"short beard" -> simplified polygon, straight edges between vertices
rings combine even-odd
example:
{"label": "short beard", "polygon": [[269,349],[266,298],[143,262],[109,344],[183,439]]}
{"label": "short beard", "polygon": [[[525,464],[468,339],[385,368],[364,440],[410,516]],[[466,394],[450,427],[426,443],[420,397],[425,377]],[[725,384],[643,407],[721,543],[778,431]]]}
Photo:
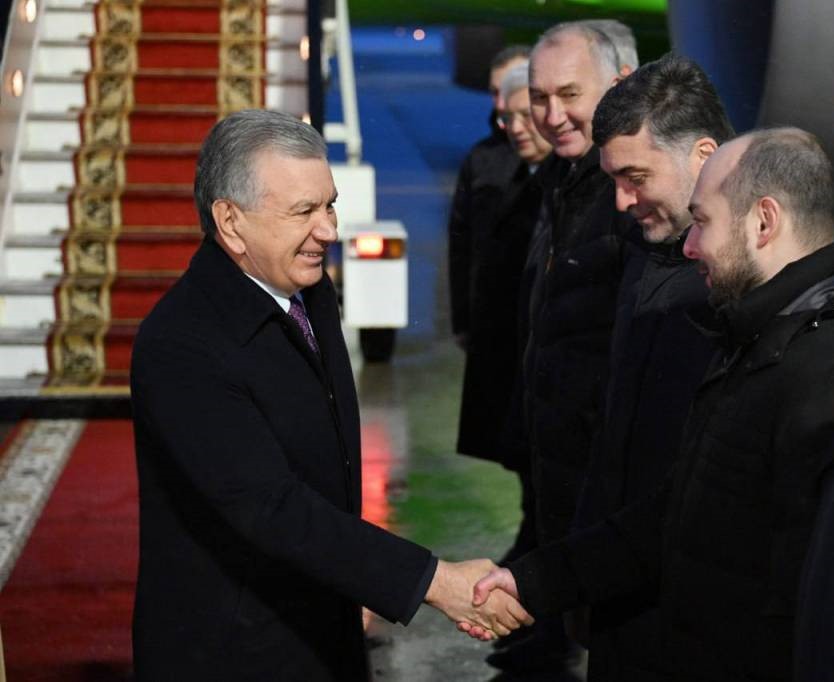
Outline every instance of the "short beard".
{"label": "short beard", "polygon": [[748,252],[741,221],[733,225],[733,233],[729,243],[716,254],[716,262],[724,264],[722,271],[714,273],[711,277],[711,287],[708,299],[710,304],[716,308],[732,301],[738,300],[748,292],[764,282],[765,278],[762,272]]}

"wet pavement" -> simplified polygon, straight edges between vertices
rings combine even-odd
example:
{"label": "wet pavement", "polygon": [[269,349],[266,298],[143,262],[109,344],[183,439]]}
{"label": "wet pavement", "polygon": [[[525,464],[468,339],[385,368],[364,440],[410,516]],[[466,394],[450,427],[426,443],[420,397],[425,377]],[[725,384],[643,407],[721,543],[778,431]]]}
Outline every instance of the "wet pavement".
{"label": "wet pavement", "polygon": [[[364,365],[356,372],[362,413],[366,517],[426,546],[444,559],[459,560],[478,557],[498,558],[511,544],[519,519],[519,488],[516,477],[497,465],[454,454],[463,355],[450,341],[414,342],[403,344],[391,365]],[[511,681],[483,661],[492,650],[491,645],[472,640],[458,632],[443,615],[424,605],[407,628],[374,618],[369,629],[372,661],[376,682],[430,682],[448,680],[459,682]],[[578,677],[550,672],[543,676],[518,678],[531,682],[538,680],[574,680]]]}
{"label": "wet pavement", "polygon": [[[408,29],[361,29],[353,32],[365,159],[376,167],[378,218],[403,220],[409,233],[409,327],[400,332],[394,360],[386,365],[365,365],[353,354],[362,416],[365,517],[430,548],[436,555],[452,561],[486,556],[495,560],[511,545],[520,518],[518,478],[495,464],[456,455],[455,446],[464,354],[452,344],[448,319],[448,289],[445,251],[447,211],[459,165],[471,145],[487,133],[488,95],[462,89],[451,84],[450,33],[430,28],[426,41],[413,42]],[[483,662],[493,647],[461,635],[443,615],[424,605],[407,628],[374,618],[369,630],[376,682],[410,682],[511,680]],[[540,677],[524,677],[527,681],[573,679],[552,671]],[[336,101],[332,97],[327,107],[335,112]]]}

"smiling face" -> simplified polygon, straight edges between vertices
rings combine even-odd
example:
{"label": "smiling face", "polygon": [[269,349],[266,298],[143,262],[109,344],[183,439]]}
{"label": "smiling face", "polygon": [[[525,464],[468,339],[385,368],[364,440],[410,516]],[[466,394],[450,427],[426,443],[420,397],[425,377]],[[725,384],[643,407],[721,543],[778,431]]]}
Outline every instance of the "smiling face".
{"label": "smiling face", "polygon": [[521,158],[527,163],[536,164],[541,162],[551,151],[552,147],[541,135],[533,123],[531,118],[529,92],[527,88],[522,88],[509,95],[506,99],[505,111],[502,115],[509,140]]}
{"label": "smiling face", "polygon": [[558,37],[558,42],[542,45],[535,49],[531,58],[530,81],[531,111],[535,125],[544,138],[553,145],[554,151],[558,156],[574,161],[583,157],[592,147],[592,120],[595,109],[605,91],[615,82],[616,78],[607,79],[601,74],[599,65],[592,55],[585,38],[578,34],[566,33]]}
{"label": "smiling face", "polygon": [[337,237],[334,203],[337,194],[327,160],[318,158],[304,159],[285,157],[270,150],[256,155],[253,177],[262,192],[255,208],[245,210],[224,200],[218,200],[213,208],[220,242],[246,273],[289,296],[318,282],[322,278],[324,253]]}
{"label": "smiling face", "polygon": [[757,222],[754,210],[738,219],[733,215],[728,200],[721,191],[721,183],[734,166],[744,149],[736,141],[721,148],[705,165],[696,185],[690,205],[693,222],[684,246],[684,254],[689,258],[699,260],[699,269],[710,289],[710,301],[715,307],[737,299],[767,279],[754,256],[752,244]]}
{"label": "smiling face", "polygon": [[636,135],[617,135],[602,146],[600,165],[614,180],[616,187],[616,204],[618,211],[627,211],[640,223],[645,240],[652,243],[668,242],[677,239],[691,222],[688,204],[703,163],[717,146],[713,140],[705,138],[696,141],[688,151],[658,146],[645,124]]}

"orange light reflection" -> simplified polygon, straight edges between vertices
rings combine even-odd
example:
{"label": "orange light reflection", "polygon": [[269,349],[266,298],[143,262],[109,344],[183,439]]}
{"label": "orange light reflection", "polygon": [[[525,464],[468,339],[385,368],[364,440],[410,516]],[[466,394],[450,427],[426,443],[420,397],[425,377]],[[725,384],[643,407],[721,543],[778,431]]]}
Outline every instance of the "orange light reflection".
{"label": "orange light reflection", "polygon": [[381,527],[389,529],[391,511],[387,493],[393,457],[391,444],[387,430],[384,424],[378,423],[367,423],[362,426],[361,432],[362,444],[362,488],[363,500],[362,517],[366,520]]}

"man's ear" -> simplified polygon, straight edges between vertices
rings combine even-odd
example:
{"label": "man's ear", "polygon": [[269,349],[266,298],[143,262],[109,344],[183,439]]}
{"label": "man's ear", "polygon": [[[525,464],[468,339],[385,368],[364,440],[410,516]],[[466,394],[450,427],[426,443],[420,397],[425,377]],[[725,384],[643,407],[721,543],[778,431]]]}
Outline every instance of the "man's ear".
{"label": "man's ear", "polygon": [[770,243],[778,236],[781,228],[782,210],[778,201],[771,196],[765,196],[758,200],[755,208],[757,221],[756,232],[756,247],[761,248]]}
{"label": "man's ear", "polygon": [[245,251],[245,243],[240,237],[238,229],[240,222],[243,218],[237,206],[231,201],[224,199],[218,199],[212,203],[212,214],[217,229],[216,236],[225,246],[231,252],[236,255],[243,255]]}
{"label": "man's ear", "polygon": [[630,75],[633,71],[632,67],[624,63],[619,70],[620,79],[623,79]]}
{"label": "man's ear", "polygon": [[701,137],[694,143],[693,152],[702,164],[716,151],[719,145],[712,137]]}

